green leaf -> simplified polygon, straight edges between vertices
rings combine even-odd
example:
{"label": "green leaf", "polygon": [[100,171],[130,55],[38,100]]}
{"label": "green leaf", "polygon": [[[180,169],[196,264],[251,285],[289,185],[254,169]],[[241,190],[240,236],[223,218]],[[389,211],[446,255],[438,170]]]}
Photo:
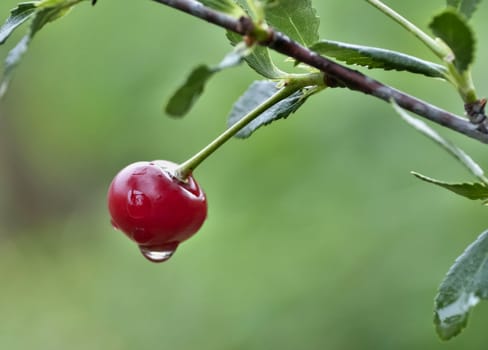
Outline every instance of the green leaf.
{"label": "green leaf", "polygon": [[235,2],[231,0],[199,0],[202,4],[206,6],[214,9],[220,12],[226,13],[233,16],[238,17],[243,16],[245,13],[239,5]]}
{"label": "green leaf", "polygon": [[[305,101],[310,94],[305,88],[297,91],[279,102],[267,110],[247,125],[236,134],[236,138],[247,138],[257,129],[274,121],[280,119],[285,118],[296,111]],[[251,111],[275,94],[281,89],[277,87],[275,82],[267,81],[255,81],[234,105],[228,119],[228,126],[230,127]]]}
{"label": "green leaf", "polygon": [[205,65],[201,65],[197,67],[192,71],[183,84],[173,95],[170,99],[165,109],[166,113],[175,117],[180,117],[188,113],[191,108],[203,92],[207,81],[216,73],[224,69],[232,67],[240,64],[247,53],[247,48],[243,46],[239,46],[222,60],[219,65],[212,67]]}
{"label": "green leaf", "polygon": [[412,174],[421,180],[433,184],[449,190],[461,196],[468,198],[472,200],[481,200],[485,201],[488,200],[488,187],[483,183],[478,182],[474,183],[450,183],[434,179],[412,171]]}
{"label": "green leaf", "polygon": [[409,115],[406,111],[401,108],[392,100],[392,104],[396,112],[410,125],[415,129],[439,145],[463,165],[464,165],[469,172],[483,183],[488,185],[488,180],[484,175],[484,171],[473,159],[462,150],[444,138],[424,122]]}
{"label": "green leaf", "polygon": [[440,14],[434,17],[429,26],[435,35],[445,42],[452,51],[454,57],[448,57],[445,59],[449,62],[453,62],[458,71],[463,72],[467,70],[474,60],[475,40],[473,31],[464,17],[450,7]]}
{"label": "green leaf", "polygon": [[407,71],[413,73],[422,74],[431,77],[444,78],[446,74],[446,69],[440,65],[398,52],[372,47],[355,45],[334,41],[322,40],[311,46],[312,50],[322,54],[350,64],[354,64],[364,66],[370,68],[380,68],[386,70],[390,70]]}
{"label": "green leaf", "polygon": [[[268,48],[261,46],[254,46],[250,54],[245,57],[247,64],[259,74],[269,79],[278,79],[285,76],[286,73],[278,69],[273,62],[270,56]],[[235,33],[231,32],[227,32],[227,37],[232,45],[236,45],[241,42],[241,36]]]}
{"label": "green leaf", "polygon": [[437,295],[435,299],[435,312],[434,321],[439,337],[444,340],[448,340],[457,335],[466,327],[470,311],[481,300],[486,300],[488,297],[488,231],[484,231],[477,240],[468,247],[460,257],[458,257],[441,284]]}
{"label": "green leaf", "polygon": [[192,71],[183,85],[173,94],[168,103],[165,110],[167,114],[177,117],[185,115],[191,108],[201,94],[203,93],[205,85],[208,80],[215,72],[209,67],[205,65],[202,65],[197,67]]}
{"label": "green leaf", "polygon": [[18,27],[27,20],[35,13],[37,1],[33,1],[31,2],[19,3],[16,8],[12,9],[10,15],[7,19],[5,23],[0,27],[0,44],[3,44],[16,28]]}
{"label": "green leaf", "polygon": [[461,13],[467,18],[469,19],[476,10],[478,5],[481,1],[482,0],[447,0],[447,5],[452,7],[454,8]]}
{"label": "green leaf", "polygon": [[311,0],[276,0],[270,2],[265,9],[265,17],[268,24],[290,37],[290,38],[307,47],[313,44],[319,40],[318,28],[319,30],[320,20],[315,9],[313,8]]}

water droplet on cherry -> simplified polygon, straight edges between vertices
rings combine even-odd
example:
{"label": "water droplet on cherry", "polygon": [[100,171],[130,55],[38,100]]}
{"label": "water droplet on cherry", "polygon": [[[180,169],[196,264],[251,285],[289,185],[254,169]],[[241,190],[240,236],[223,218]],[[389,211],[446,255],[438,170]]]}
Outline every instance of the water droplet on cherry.
{"label": "water droplet on cherry", "polygon": [[175,170],[179,165],[168,161],[155,161],[153,162],[136,162],[127,166],[116,175],[110,185],[107,197],[109,210],[114,228],[119,230],[136,243],[143,256],[151,262],[164,262],[171,258],[180,243],[194,235],[202,225],[207,215],[207,204],[205,195],[198,184],[191,175],[184,181],[175,176]]}
{"label": "water droplet on cherry", "polygon": [[128,214],[135,219],[140,219],[144,217],[150,213],[151,203],[149,199],[143,192],[136,190],[132,190],[128,193],[127,208]]}
{"label": "water droplet on cherry", "polygon": [[150,261],[156,263],[161,263],[166,261],[170,259],[176,250],[178,245],[177,243],[171,244],[160,247],[152,247],[138,246],[143,256]]}

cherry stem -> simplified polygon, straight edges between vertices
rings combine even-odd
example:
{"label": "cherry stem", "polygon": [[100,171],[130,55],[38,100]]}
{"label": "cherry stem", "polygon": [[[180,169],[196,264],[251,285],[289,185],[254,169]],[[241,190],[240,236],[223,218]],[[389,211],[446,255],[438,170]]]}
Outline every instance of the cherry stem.
{"label": "cherry stem", "polygon": [[[316,75],[313,79],[290,79],[286,85],[243,117],[238,121],[227,129],[213,141],[192,157],[178,166],[174,171],[174,176],[182,181],[186,180],[199,165],[221,146],[231,138],[244,127],[264,112],[277,103],[281,101],[300,89],[308,85],[315,85],[313,84],[305,84],[316,79]],[[306,76],[312,76],[312,74]]]}
{"label": "cherry stem", "polygon": [[435,40],[428,35],[419,28],[402,16],[379,0],[368,0],[366,1],[375,7],[395,21],[413,34],[422,42],[437,56],[444,61],[448,69],[449,73],[445,78],[454,85],[457,89],[462,98],[465,103],[476,103],[478,99],[471,75],[470,70],[461,73],[452,62],[446,58],[452,55],[451,49]]}
{"label": "cherry stem", "polygon": [[422,42],[436,55],[441,59],[444,59],[448,52],[443,48],[432,38],[412,23],[388,6],[379,0],[367,0],[368,4],[369,3],[388,16],[414,35]]}
{"label": "cherry stem", "polygon": [[[354,91],[358,91],[390,103],[392,99],[401,107],[440,125],[477,140],[488,145],[488,132],[480,128],[464,118],[439,108],[420,99],[393,88],[357,71],[348,68],[314,52],[294,41],[279,31],[268,27],[268,40],[257,43],[317,69],[327,75],[328,82],[333,81],[337,83],[330,87],[344,87]],[[152,0],[158,3],[163,4],[231,31],[244,36],[248,35],[251,39],[256,26],[251,19],[244,17],[238,19],[212,9],[195,0]]]}

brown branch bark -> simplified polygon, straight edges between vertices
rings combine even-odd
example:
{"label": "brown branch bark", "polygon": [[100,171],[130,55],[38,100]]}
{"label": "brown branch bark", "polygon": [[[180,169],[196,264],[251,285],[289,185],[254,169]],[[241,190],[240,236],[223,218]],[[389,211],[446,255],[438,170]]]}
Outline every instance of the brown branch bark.
{"label": "brown branch bark", "polygon": [[[316,53],[294,41],[282,33],[270,28],[267,40],[262,40],[258,43],[278,52],[318,69],[323,72],[330,78],[341,86],[373,96],[387,102],[394,100],[398,105],[407,110],[443,126],[477,140],[488,144],[488,133],[484,132],[485,128],[480,128],[480,124],[474,124],[466,119],[439,108],[422,100],[395,89],[359,72],[334,62]],[[152,0],[158,3],[164,4],[241,35],[251,37],[256,29],[254,23],[248,18],[244,17],[237,19],[204,6],[200,2],[193,0]]]}

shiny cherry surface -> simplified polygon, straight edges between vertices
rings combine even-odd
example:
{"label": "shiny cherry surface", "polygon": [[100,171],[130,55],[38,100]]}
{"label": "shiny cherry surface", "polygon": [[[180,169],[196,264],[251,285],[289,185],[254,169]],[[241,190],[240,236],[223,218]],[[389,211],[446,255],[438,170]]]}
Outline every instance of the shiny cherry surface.
{"label": "shiny cherry surface", "polygon": [[192,236],[200,229],[207,216],[207,208],[206,195],[191,175],[184,181],[177,179],[174,174],[177,164],[167,161],[154,161],[152,162],[138,162],[128,165],[117,174],[110,185],[108,193],[108,206],[113,226],[124,233],[138,244],[145,257],[153,261],[160,261],[151,257],[164,255],[165,252],[169,254],[169,258],[179,244]]}

